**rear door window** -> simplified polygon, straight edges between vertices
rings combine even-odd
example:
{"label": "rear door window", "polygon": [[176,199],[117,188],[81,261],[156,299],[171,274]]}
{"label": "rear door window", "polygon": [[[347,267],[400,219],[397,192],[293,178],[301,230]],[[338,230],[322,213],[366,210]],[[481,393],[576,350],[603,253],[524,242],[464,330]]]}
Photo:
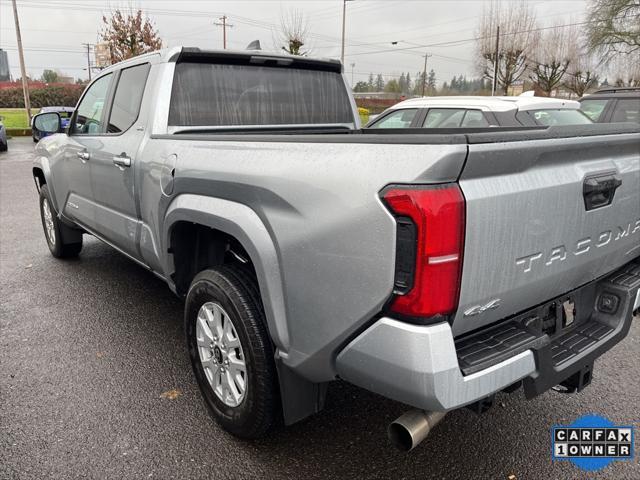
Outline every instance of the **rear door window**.
{"label": "rear door window", "polygon": [[490,126],[484,115],[482,111],[478,110],[467,110],[461,123],[461,127],[466,128],[473,128],[486,127]]}
{"label": "rear door window", "polygon": [[431,108],[428,112],[423,125],[424,128],[456,128],[460,127],[467,109],[443,108]]}
{"label": "rear door window", "polygon": [[581,109],[592,121],[597,122],[604,110],[607,104],[608,100],[606,99],[585,99],[580,102]]}
{"label": "rear door window", "polygon": [[611,122],[627,122],[640,123],[640,98],[635,99],[618,99],[614,108]]}
{"label": "rear door window", "polygon": [[148,73],[150,68],[150,64],[142,64],[122,70],[117,85],[107,129],[107,133],[120,133],[129,129],[137,119],[145,86]]}
{"label": "rear door window", "polygon": [[388,114],[367,128],[409,128],[419,109],[399,109]]}
{"label": "rear door window", "polygon": [[179,62],[176,66],[169,115],[169,126],[212,126],[318,125],[353,124],[354,118],[351,103],[341,72],[290,66],[281,67],[259,65],[200,63]]}

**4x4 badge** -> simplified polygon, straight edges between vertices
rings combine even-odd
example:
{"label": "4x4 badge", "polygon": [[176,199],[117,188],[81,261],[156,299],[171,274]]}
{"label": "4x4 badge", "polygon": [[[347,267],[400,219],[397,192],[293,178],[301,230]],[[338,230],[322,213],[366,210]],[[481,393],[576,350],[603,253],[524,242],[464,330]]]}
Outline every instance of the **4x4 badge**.
{"label": "4x4 badge", "polygon": [[464,312],[464,316],[472,316],[480,314],[487,310],[499,308],[500,306],[501,299],[494,299],[484,305],[475,306],[469,309]]}

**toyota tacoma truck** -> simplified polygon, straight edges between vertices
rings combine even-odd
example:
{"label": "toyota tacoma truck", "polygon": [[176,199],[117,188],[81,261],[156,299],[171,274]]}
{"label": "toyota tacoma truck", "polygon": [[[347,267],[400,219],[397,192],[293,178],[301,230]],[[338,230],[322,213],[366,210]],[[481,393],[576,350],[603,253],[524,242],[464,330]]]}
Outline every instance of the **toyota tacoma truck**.
{"label": "toyota tacoma truck", "polygon": [[80,255],[84,235],[93,235],[165,281],[184,302],[186,342],[195,377],[211,414],[227,431],[244,438],[259,437],[281,420],[288,425],[322,410],[329,381],[341,379],[412,407],[388,429],[391,440],[406,450],[416,445],[446,412],[466,405],[483,412],[497,392],[522,389],[529,398],[553,388],[572,393],[590,384],[596,359],[625,337],[640,299],[640,158],[638,125],[586,125],[551,128],[363,131],[340,62],[246,51],[238,52],[175,48],[133,58],[103,70],[86,89],[64,133],[57,113],[43,113],[34,119],[37,129],[54,134],[38,142],[33,169],[46,241],[54,257],[66,258]]}

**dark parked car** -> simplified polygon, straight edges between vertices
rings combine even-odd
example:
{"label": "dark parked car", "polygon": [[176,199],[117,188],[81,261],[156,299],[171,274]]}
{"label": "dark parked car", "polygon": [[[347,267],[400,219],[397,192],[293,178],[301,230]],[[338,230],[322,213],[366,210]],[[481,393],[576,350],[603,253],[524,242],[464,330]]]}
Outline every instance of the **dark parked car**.
{"label": "dark parked car", "polygon": [[581,109],[585,113],[596,123],[614,123],[625,122],[640,123],[640,87],[613,87],[611,88],[601,89],[580,99]]}
{"label": "dark parked car", "polygon": [[8,144],[6,131],[5,127],[3,123],[3,117],[0,116],[0,151],[7,151],[8,147]]}
{"label": "dark parked car", "polygon": [[[61,126],[64,130],[68,125],[74,110],[74,107],[54,106],[48,107],[42,107],[38,113],[44,113],[55,112],[60,115],[61,122]],[[32,133],[33,141],[36,142],[50,134],[37,129],[35,125],[32,122]]]}

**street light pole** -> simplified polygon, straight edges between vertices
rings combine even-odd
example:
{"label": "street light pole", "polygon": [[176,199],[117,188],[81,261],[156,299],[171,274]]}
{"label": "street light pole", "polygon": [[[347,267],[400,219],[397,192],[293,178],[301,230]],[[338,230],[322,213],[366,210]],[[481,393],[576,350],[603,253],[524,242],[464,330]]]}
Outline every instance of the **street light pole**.
{"label": "street light pole", "polygon": [[425,94],[426,86],[427,64],[427,59],[433,55],[427,54],[425,52],[424,58],[425,58],[423,75],[422,82],[422,95],[424,98]]}
{"label": "street light pole", "polygon": [[31,120],[31,114],[29,88],[26,73],[24,58],[21,35],[18,15],[16,3],[16,0],[12,0],[13,9],[16,34],[20,65],[21,72],[24,101],[26,112],[30,123]]}
{"label": "street light pole", "polygon": [[500,30],[498,25],[497,27],[495,52],[494,67],[492,87],[492,96],[494,96],[496,92],[498,83],[497,78],[498,73],[499,51],[499,44]]}

